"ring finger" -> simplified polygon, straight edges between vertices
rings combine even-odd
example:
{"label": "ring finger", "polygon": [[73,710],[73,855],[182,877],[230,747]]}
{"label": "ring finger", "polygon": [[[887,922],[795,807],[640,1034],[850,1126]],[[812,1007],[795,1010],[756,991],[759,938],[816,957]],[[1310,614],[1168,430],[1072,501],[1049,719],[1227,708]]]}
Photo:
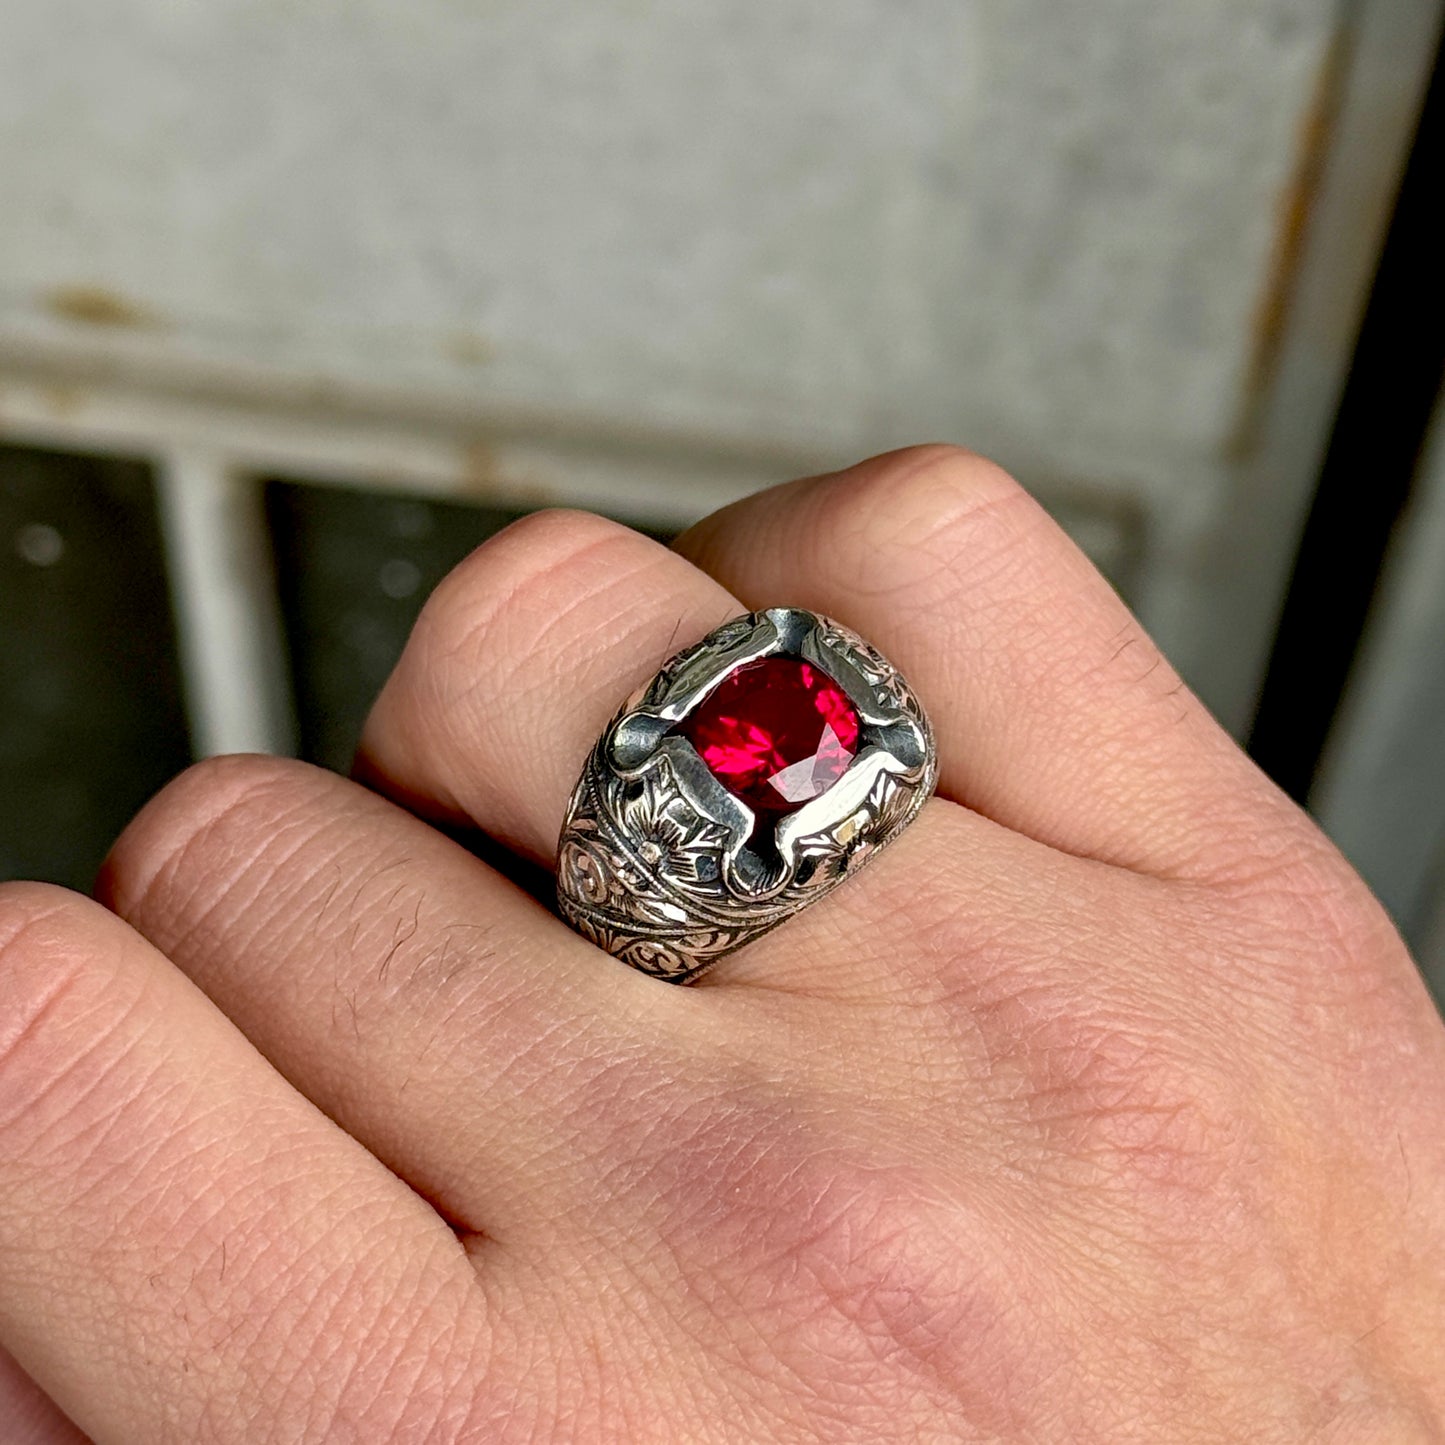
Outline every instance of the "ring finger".
{"label": "ring finger", "polygon": [[[551,865],[567,800],[587,752],[623,697],[648,678],[667,657],[746,609],[712,579],[664,547],[612,522],[586,514],[542,512],[500,534],[462,564],[431,599],[366,725],[357,770],[362,777],[425,816],[470,822],[525,857]],[[782,987],[806,993],[857,992],[878,966],[862,947],[825,959],[818,950],[794,948]],[[884,854],[849,890],[866,888],[876,908],[892,885],[904,890],[899,861]],[[947,809],[958,814],[951,826],[975,832],[980,847],[1003,830],[939,801],[924,812]],[[724,963],[714,980],[724,984],[755,977],[741,961]],[[801,921],[789,925],[784,936],[798,944]],[[826,928],[825,917],[810,909],[811,926]]]}

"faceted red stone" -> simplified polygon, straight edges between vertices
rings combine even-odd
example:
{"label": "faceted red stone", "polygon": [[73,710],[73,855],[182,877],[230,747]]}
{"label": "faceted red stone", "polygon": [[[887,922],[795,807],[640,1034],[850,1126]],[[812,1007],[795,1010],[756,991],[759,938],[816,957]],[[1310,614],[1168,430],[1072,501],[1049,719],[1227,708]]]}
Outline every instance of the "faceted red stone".
{"label": "faceted red stone", "polygon": [[688,739],[722,786],[761,816],[789,813],[822,793],[842,776],[855,754],[859,733],[858,715],[837,682],[815,666],[798,658],[773,656],[741,665],[725,678],[677,730]]}

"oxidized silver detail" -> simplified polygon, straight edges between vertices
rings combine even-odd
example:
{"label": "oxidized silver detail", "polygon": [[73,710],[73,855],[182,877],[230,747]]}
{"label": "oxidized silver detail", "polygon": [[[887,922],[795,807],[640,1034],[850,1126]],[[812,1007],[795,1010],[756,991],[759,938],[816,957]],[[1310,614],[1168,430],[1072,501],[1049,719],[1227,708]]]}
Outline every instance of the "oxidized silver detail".
{"label": "oxidized silver detail", "polygon": [[[916,696],[897,670],[860,636],[833,620],[800,609],[776,608],[735,618],[672,658],[620,708],[589,755],[567,811],[558,848],[558,904],[563,917],[588,939],[641,971],[674,982],[690,981],[721,957],[779,924],[852,874],[912,820],[935,788],[937,765],[932,729]],[[844,774],[826,791],[780,819],[775,828],[776,857],[768,859],[746,846],[756,821],[750,808],[723,787],[676,727],[736,666],[771,655],[798,656],[817,665],[845,691],[860,720],[859,750]]]}

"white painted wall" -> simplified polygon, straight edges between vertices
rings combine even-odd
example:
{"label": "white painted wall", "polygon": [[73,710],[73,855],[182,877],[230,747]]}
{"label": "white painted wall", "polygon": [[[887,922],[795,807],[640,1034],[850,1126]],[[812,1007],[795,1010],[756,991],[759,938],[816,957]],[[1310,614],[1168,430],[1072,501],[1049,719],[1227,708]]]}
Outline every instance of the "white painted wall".
{"label": "white painted wall", "polygon": [[322,475],[377,437],[380,457],[429,458],[420,471],[366,464],[362,480],[425,484],[482,495],[590,498],[683,519],[750,487],[910,440],[945,438],[988,449],[1018,470],[1116,567],[1165,646],[1236,729],[1247,722],[1292,544],[1336,395],[1418,98],[1440,0],[913,0],[472,0],[7,0],[0,35],[0,428],[15,436],[150,436],[170,456],[198,443],[237,465],[302,433]]}

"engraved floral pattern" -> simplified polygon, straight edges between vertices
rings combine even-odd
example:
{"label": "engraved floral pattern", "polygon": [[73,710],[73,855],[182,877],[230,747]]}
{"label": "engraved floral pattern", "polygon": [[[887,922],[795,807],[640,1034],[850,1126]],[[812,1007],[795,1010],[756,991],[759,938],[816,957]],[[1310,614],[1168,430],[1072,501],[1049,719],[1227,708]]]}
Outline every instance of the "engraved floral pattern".
{"label": "engraved floral pattern", "polygon": [[[794,613],[810,621],[822,646],[845,658],[870,683],[880,714],[917,723],[928,745],[923,767],[880,772],[862,805],[794,843],[796,867],[777,894],[751,898],[728,887],[729,828],[709,817],[687,792],[665,753],[659,752],[626,778],[610,769],[601,743],[592,752],[571,800],[558,852],[558,897],[560,912],[589,940],[645,973],[678,982],[694,977],[713,961],[770,929],[847,877],[902,830],[927,800],[937,776],[930,732],[920,704],[903,679],[874,648],[836,622]],[[681,668],[693,668],[706,679],[705,659],[715,656],[719,672],[727,668],[726,654],[773,624],[764,613],[734,619],[673,659],[619,711],[614,724],[631,710],[662,699]]]}
{"label": "engraved floral pattern", "polygon": [[727,829],[705,817],[685,799],[669,766],[663,761],[634,783],[620,787],[613,808],[621,834],[628,840],[640,862],[652,875],[689,890],[721,894],[720,855],[728,840]]}
{"label": "engraved floral pattern", "polygon": [[903,676],[874,647],[848,628],[830,618],[820,618],[820,637],[825,646],[848,655],[879,695],[898,711],[917,721],[926,723],[921,705]]}

